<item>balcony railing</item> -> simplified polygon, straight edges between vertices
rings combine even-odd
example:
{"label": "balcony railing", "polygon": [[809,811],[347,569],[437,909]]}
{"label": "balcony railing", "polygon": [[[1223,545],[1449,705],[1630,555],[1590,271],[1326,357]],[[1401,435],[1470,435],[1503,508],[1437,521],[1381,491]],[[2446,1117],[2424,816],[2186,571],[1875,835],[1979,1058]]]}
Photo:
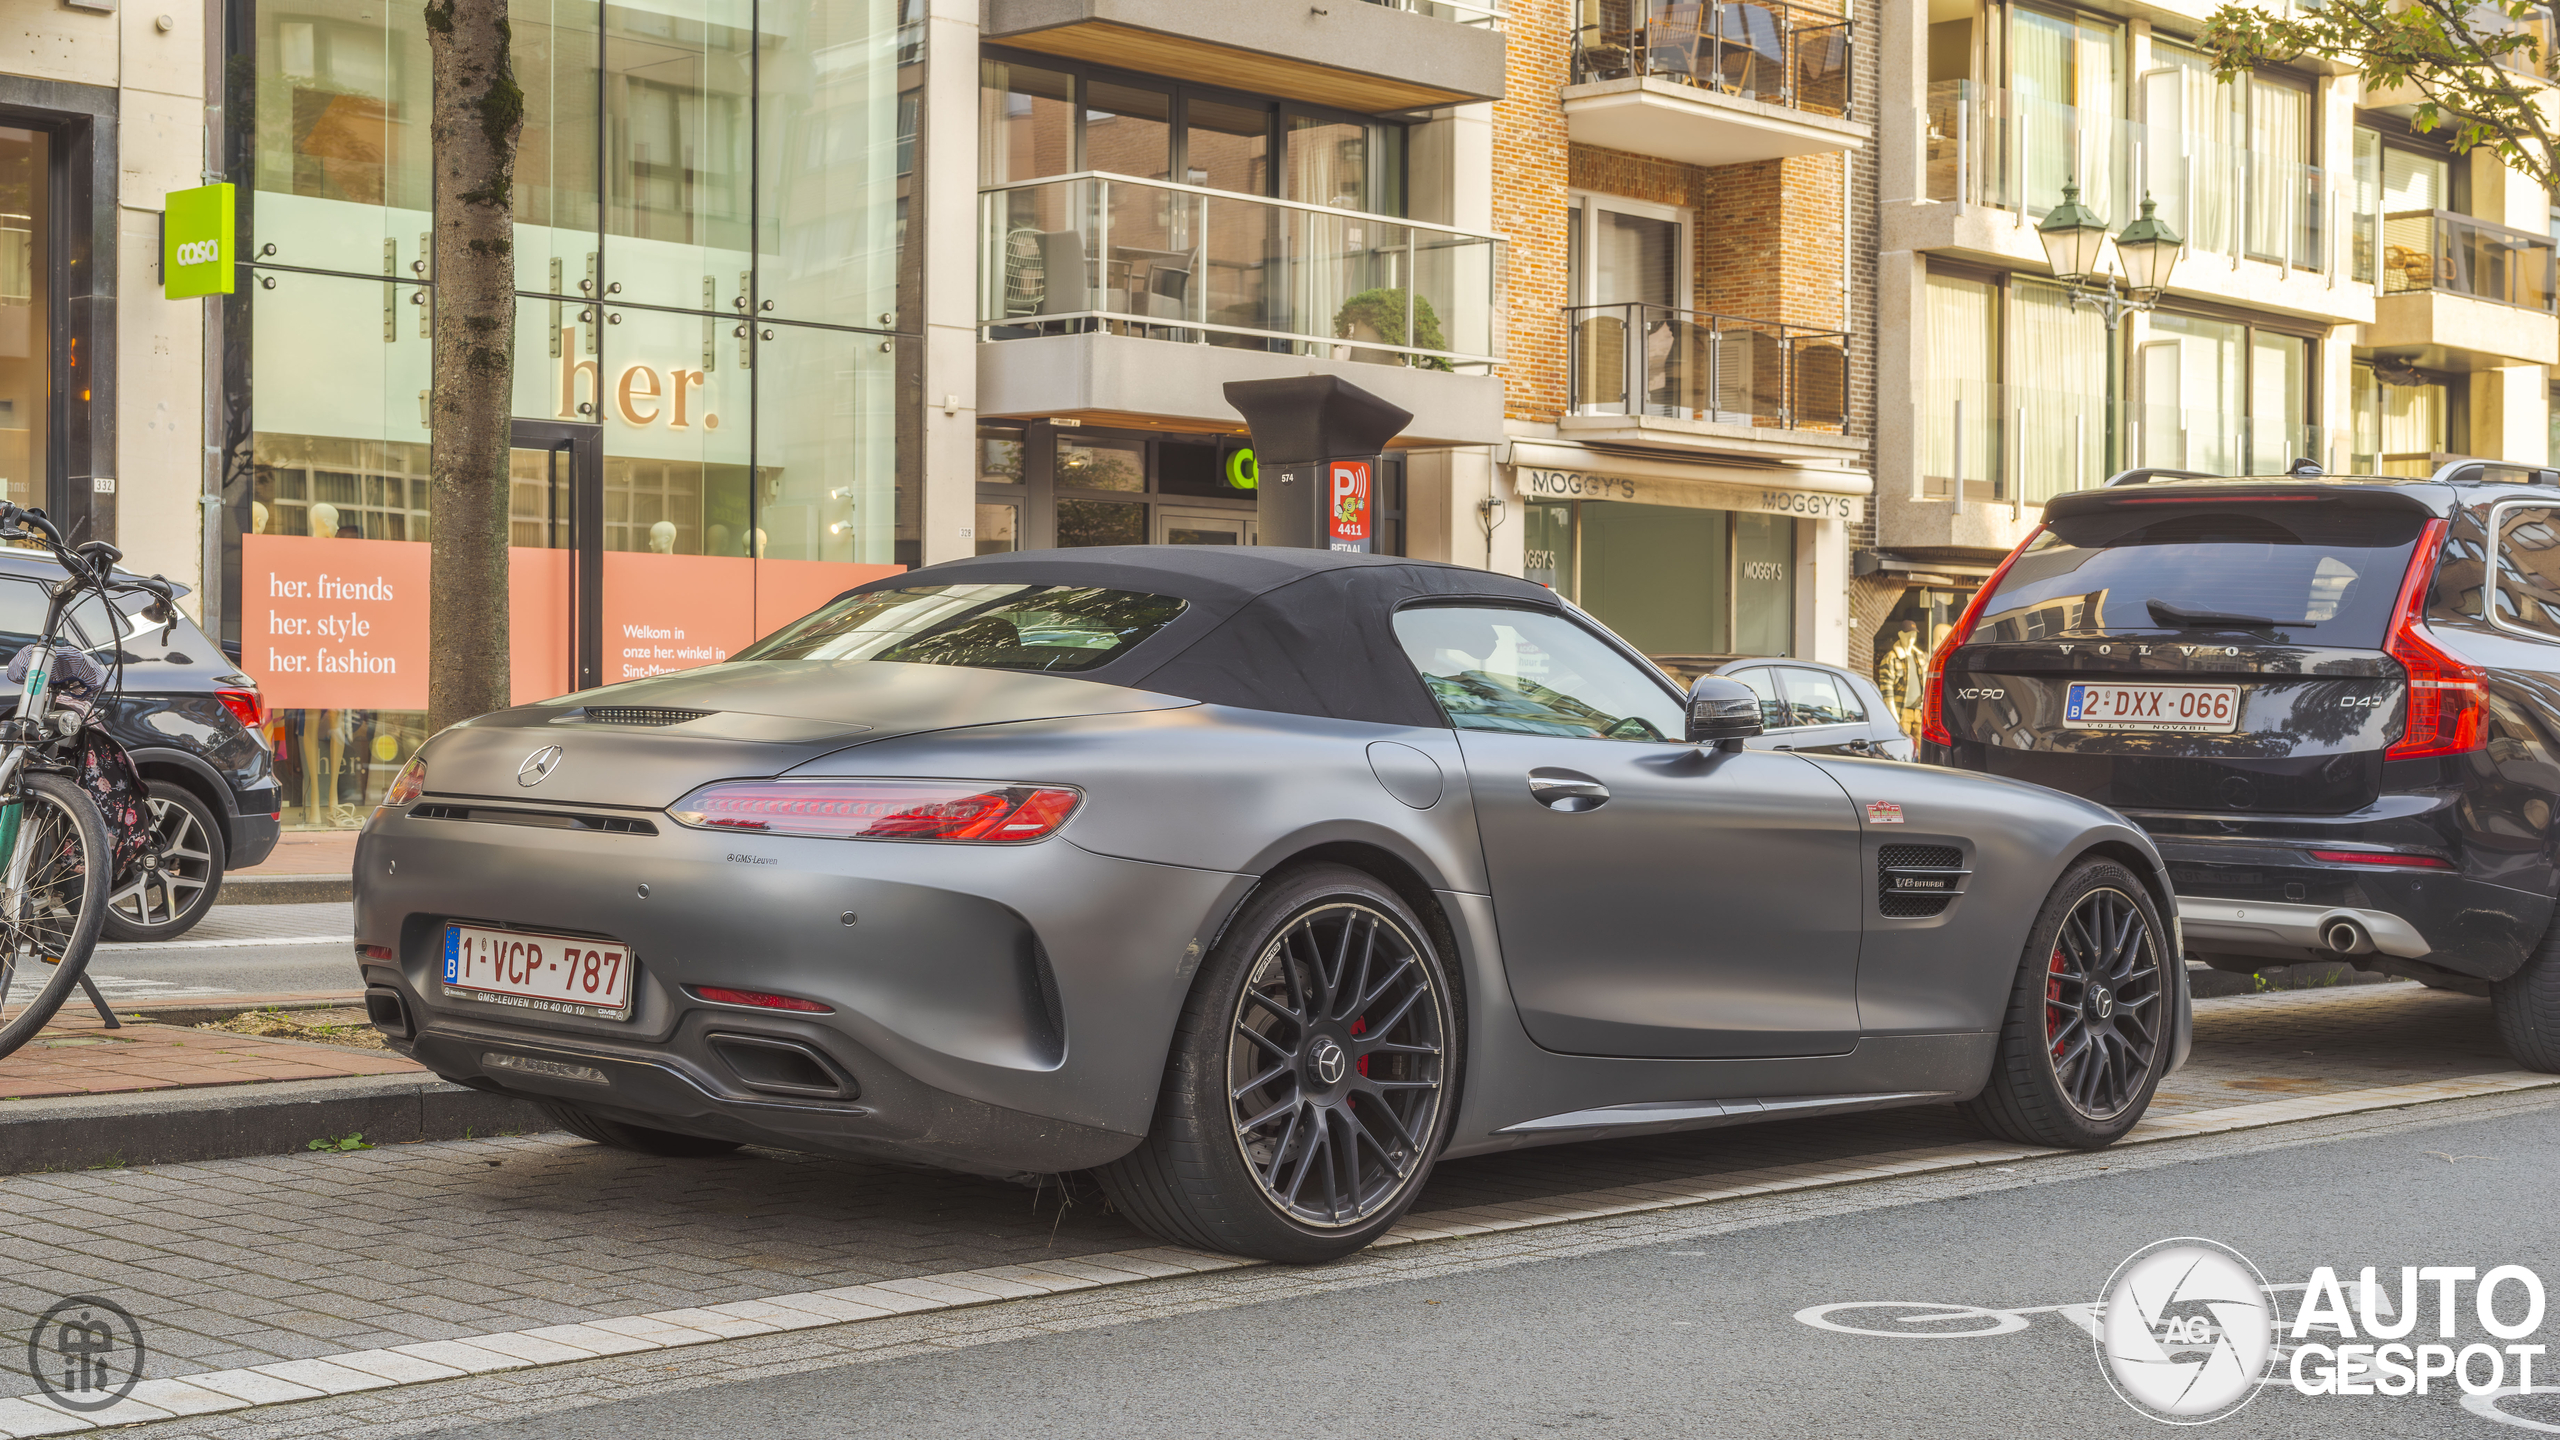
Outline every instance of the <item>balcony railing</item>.
{"label": "balcony railing", "polygon": [[1575,414],[1669,417],[1738,425],[1847,432],[1847,335],[1638,303],[1567,307],[1569,369]]}
{"label": "balcony railing", "polygon": [[2432,290],[2458,294],[2546,313],[2555,313],[2554,242],[2548,237],[2502,227],[2446,211],[2429,210],[2387,213],[2382,220],[2381,290],[2385,294]]}
{"label": "balcony railing", "polygon": [[1963,502],[2039,506],[2059,493],[2101,485],[2109,475],[2108,426],[2114,419],[2122,466],[2153,466],[2227,475],[2282,474],[2295,459],[2310,458],[2335,473],[2353,465],[2347,433],[2337,429],[2206,409],[2107,401],[2101,396],[2055,388],[1936,377],[1924,383],[1918,499],[1945,500],[1954,497],[1956,476],[1963,476]]}
{"label": "balcony railing", "polygon": [[1463,24],[1500,29],[1507,16],[1507,0],[1366,0],[1370,4],[1427,15]]}
{"label": "balcony railing", "polygon": [[988,340],[1098,331],[1251,350],[1448,371],[1491,367],[1501,359],[1503,243],[1499,238],[1423,222],[1094,171],[982,190],[981,329]]}
{"label": "balcony railing", "polygon": [[1598,0],[1599,21],[1579,27],[1574,34],[1573,72],[1575,84],[1639,77],[1659,78],[1773,104],[1845,116],[1852,98],[1852,23],[1839,15],[1778,3],[1712,3],[1708,0]]}
{"label": "balcony railing", "polygon": [[2134,218],[2145,193],[2158,203],[2158,214],[2185,239],[2187,253],[2262,260],[2292,269],[2325,272],[2333,264],[2328,240],[2344,207],[2343,186],[2319,167],[2212,140],[2173,124],[2146,124],[1963,81],[1932,82],[1925,116],[1927,197],[2016,211],[2034,221],[2059,202],[2065,182],[2078,183],[2085,201],[2117,228]]}

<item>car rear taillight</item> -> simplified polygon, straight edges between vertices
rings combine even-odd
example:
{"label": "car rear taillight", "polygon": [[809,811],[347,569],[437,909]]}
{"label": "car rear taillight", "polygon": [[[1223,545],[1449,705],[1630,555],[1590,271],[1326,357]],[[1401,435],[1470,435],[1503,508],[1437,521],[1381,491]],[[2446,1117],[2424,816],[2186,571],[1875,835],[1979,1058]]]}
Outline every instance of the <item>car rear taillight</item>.
{"label": "car rear taillight", "polygon": [[831,1007],[812,1001],[763,992],[740,990],[729,988],[692,986],[695,996],[712,1002],[786,1011],[824,1014],[832,1013]]}
{"label": "car rear taillight", "polygon": [[2463,753],[2484,748],[2488,706],[2486,672],[2451,657],[2429,640],[2420,627],[2449,523],[2436,518],[2422,531],[2403,582],[2384,651],[2407,672],[2406,718],[2400,738],[2386,749],[2386,759],[2409,759]]}
{"label": "car rear taillight", "polygon": [[2324,863],[2365,865],[2400,868],[2453,869],[2452,862],[2438,857],[2422,855],[2356,851],[2313,850],[2309,853],[2314,860]]}
{"label": "car rear taillight", "polygon": [[1967,642],[1985,607],[2013,565],[2045,528],[2039,523],[2001,563],[1977,591],[1957,623],[1930,658],[1925,677],[1921,714],[1922,740],[1941,746],[1952,746],[1955,742],[1945,720],[1943,700],[1943,673],[1954,651]]}
{"label": "car rear taillight", "polygon": [[265,721],[265,707],[261,693],[254,689],[219,689],[214,692],[216,697],[243,725],[254,733],[260,731]]}
{"label": "car rear taillight", "polygon": [[426,771],[422,756],[414,756],[395,778],[382,803],[386,807],[407,805],[416,801],[423,793]]}
{"label": "car rear taillight", "polygon": [[1082,794],[1073,788],[960,781],[822,779],[724,782],[703,787],[668,808],[670,816],[685,826],[713,830],[822,838],[919,840],[1008,844],[1040,840],[1060,827],[1079,804]]}

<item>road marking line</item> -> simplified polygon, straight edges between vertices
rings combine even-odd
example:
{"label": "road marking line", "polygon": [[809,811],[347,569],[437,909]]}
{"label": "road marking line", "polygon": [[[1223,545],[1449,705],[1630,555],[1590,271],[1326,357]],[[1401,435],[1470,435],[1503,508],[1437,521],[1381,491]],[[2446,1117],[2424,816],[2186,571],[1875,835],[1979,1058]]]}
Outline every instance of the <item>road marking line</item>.
{"label": "road marking line", "polygon": [[148,951],[254,947],[259,946],[299,946],[325,944],[353,946],[353,935],[336,935],[198,939],[163,942],[101,942],[95,946],[96,953],[114,953]]}
{"label": "road marking line", "polygon": [[[1108,1287],[1185,1274],[1263,1267],[1263,1262],[1159,1246],[1028,1265],[1009,1265],[417,1344],[148,1382],[116,1407],[74,1416],[33,1396],[0,1400],[0,1436],[31,1436],[312,1399],[347,1390],[391,1388],[502,1370],[528,1369],[638,1350],[684,1347],[761,1334],[822,1328],[903,1314],[979,1307],[1075,1289]],[[1542,1202],[1504,1202],[1408,1217],[1370,1248],[1383,1249],[1447,1238],[1543,1228],[1575,1221],[1676,1209],[1750,1196],[1832,1188],[1879,1177],[1971,1168],[1999,1169],[1999,1162],[2088,1153],[1984,1141],[1895,1152],[1888,1166],[1867,1155],[1843,1166],[1788,1165],[1728,1174],[1693,1187],[1655,1182],[1554,1197]],[[2143,1122],[2119,1144],[2150,1143],[2435,1102],[2560,1086],[2560,1076],[2514,1071],[2249,1104]]]}

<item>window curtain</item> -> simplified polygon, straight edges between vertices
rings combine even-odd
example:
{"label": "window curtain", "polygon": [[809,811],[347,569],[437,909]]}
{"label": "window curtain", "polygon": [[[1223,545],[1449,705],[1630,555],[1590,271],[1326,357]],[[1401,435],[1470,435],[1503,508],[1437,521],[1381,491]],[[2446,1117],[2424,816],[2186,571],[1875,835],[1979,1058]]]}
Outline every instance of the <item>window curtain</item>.
{"label": "window curtain", "polygon": [[2019,277],[2011,285],[2011,317],[2016,375],[2029,378],[2008,387],[2007,418],[2017,425],[2018,473],[2022,498],[2029,503],[2103,481],[2107,411],[2106,348],[2110,338],[2098,314],[2072,305],[2063,286]]}
{"label": "window curtain", "polygon": [[2145,77],[2149,149],[2146,178],[2161,215],[2180,233],[2190,254],[2232,255],[2236,241],[2233,223],[2241,168],[2232,88],[2217,83],[2205,58],[2197,52],[2154,39],[2153,50],[2161,65]]}
{"label": "window curtain", "polygon": [[2117,27],[2072,21],[2023,9],[2014,12],[2011,100],[2022,162],[2024,191],[2018,202],[2038,217],[2060,203],[2063,184],[2077,180],[2084,203],[2117,224],[2129,216],[2116,157],[2122,101],[2120,65],[2121,32]]}
{"label": "window curtain", "polygon": [[2243,327],[2184,316],[2154,314],[2149,319],[2149,333],[2138,349],[2142,394],[2135,420],[2141,426],[2140,449],[2144,464],[2224,474],[2239,473],[2241,463]]}
{"label": "window curtain", "polygon": [[2250,145],[2246,178],[2248,190],[2248,252],[2252,258],[2298,263],[2299,232],[2311,223],[2302,213],[2309,151],[2309,93],[2291,86],[2253,77],[2246,86]]}
{"label": "window curtain", "polygon": [[2308,458],[2333,469],[2338,459],[2327,453],[2321,437],[2311,434],[2306,423],[2309,341],[2298,337],[2258,332],[2252,335],[2249,374],[2249,474],[2281,473],[2294,458]]}
{"label": "window curtain", "polygon": [[1925,494],[1943,497],[1951,494],[1961,433],[1962,467],[1969,494],[1987,493],[1990,479],[1998,473],[1996,413],[1999,402],[1994,365],[1996,350],[1996,291],[1991,283],[1931,273],[1925,286],[1928,327],[1923,469]]}

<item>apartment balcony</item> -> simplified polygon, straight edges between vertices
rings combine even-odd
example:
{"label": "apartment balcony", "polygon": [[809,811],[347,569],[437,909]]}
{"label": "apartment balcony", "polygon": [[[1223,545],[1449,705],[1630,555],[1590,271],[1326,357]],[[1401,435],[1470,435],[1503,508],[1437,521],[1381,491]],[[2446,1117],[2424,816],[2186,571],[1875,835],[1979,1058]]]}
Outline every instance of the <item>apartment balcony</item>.
{"label": "apartment balcony", "polygon": [[[2299,459],[2311,459],[2333,474],[2366,468],[2344,429],[2305,424],[2295,417],[2231,413],[2216,409],[2106,401],[2101,395],[2040,386],[1930,376],[1923,384],[1905,446],[1888,434],[1883,449],[1917,461],[1901,479],[1879,476],[1879,493],[1897,497],[1880,508],[1879,546],[1890,549],[2009,549],[2037,521],[2046,502],[2060,494],[2102,485],[2114,469],[2147,466],[2229,475],[2278,475]],[[2111,430],[2118,461],[2109,463]]]}
{"label": "apartment balcony", "polygon": [[1559,421],[1559,434],[1589,443],[1641,445],[1793,461],[1833,458],[1864,449],[1864,441],[1849,434],[1847,334],[1638,303],[1571,307],[1566,310],[1571,411]]}
{"label": "apartment balcony", "polygon": [[2010,268],[2044,269],[2047,261],[2035,229],[2069,182],[2079,184],[2083,200],[2118,229],[2136,216],[2146,195],[2186,243],[2173,283],[2175,291],[2337,323],[2371,320],[2373,294],[2356,260],[2367,251],[2356,239],[2372,220],[2353,211],[2354,176],[2205,137],[2174,123],[2147,124],[1965,81],[1934,82],[1916,122],[1922,139],[1913,199],[1886,205],[1884,248],[1960,255]]}
{"label": "apartment balcony", "polygon": [[1198,0],[983,0],[981,37],[985,42],[1367,113],[1388,113],[1501,98],[1504,93],[1505,43],[1501,28],[1507,0],[1338,0],[1329,4],[1205,4]]}
{"label": "apartment balcony", "polygon": [[2443,211],[2427,210],[2385,214],[2379,223],[2379,295],[2373,322],[2362,329],[2361,346],[2381,356],[2429,369],[2465,371],[2560,363],[2560,310],[2555,310],[2555,253],[2552,238]]}
{"label": "apartment balcony", "polygon": [[1066,417],[1149,428],[1232,431],[1242,423],[1222,392],[1226,382],[1313,373],[1337,374],[1415,414],[1403,445],[1472,445],[1502,438],[1502,386],[1492,371],[1502,358],[1503,242],[1497,237],[1411,220],[1090,171],[982,191],[979,409],[983,415]]}
{"label": "apartment balcony", "polygon": [[1601,18],[1573,32],[1573,79],[1562,95],[1571,141],[1706,167],[1856,149],[1870,139],[1870,127],[1849,119],[1853,82],[1851,22],[1841,16],[1778,3],[1703,3],[1699,0],[1597,0],[1584,10]]}

